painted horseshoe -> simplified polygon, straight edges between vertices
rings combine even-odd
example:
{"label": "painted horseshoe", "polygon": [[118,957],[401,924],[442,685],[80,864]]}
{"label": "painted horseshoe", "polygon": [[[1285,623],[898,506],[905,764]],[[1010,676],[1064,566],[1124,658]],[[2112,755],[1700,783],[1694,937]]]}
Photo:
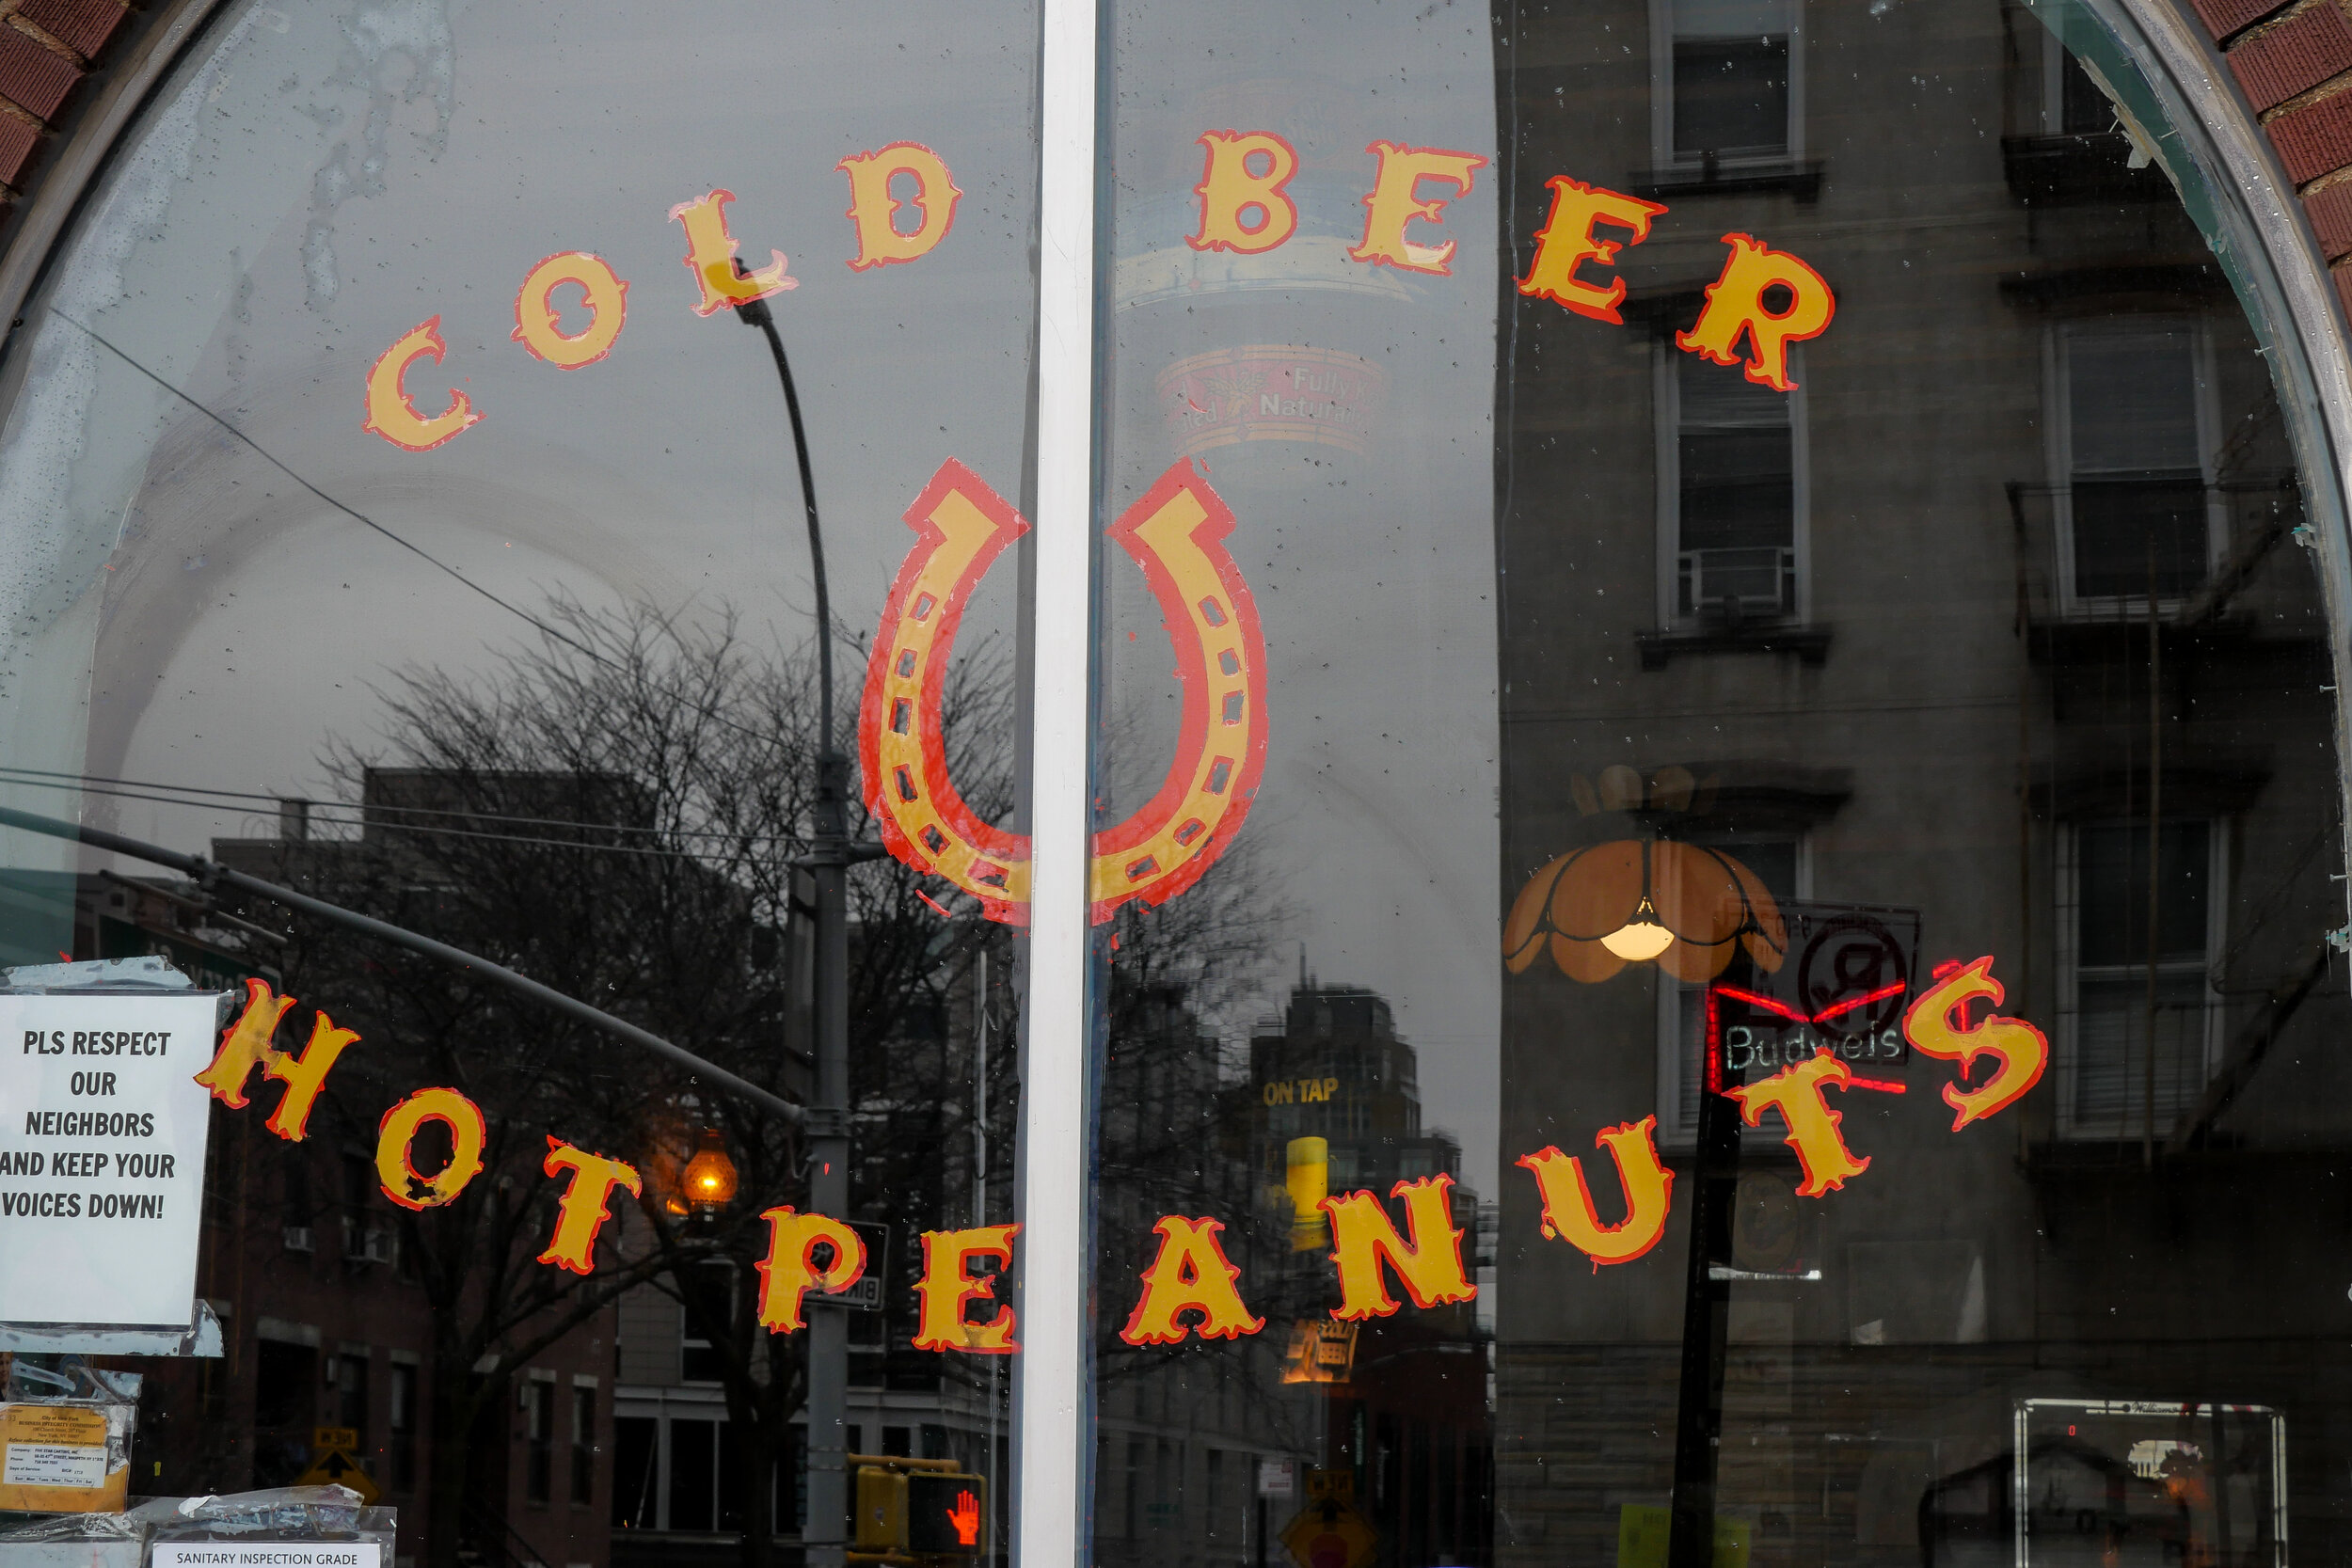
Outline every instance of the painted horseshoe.
{"label": "painted horseshoe", "polygon": [[[1130,899],[1157,905],[1194,885],[1244,824],[1263,770],[1267,736],[1265,648],[1254,602],[1225,544],[1235,517],[1188,459],[1173,465],[1108,531],[1142,569],[1176,645],[1183,714],[1175,758],[1158,793],[1123,823],[1096,834],[1090,872],[1091,919],[1099,925]],[[860,718],[860,757],[866,797],[891,853],[917,871],[940,877],[977,899],[988,919],[1025,925],[1029,898],[1030,842],[978,820],[950,779],[943,740],[942,699],[956,632],[971,594],[1001,552],[1030,525],[961,463],[946,461],[904,516],[918,537],[891,587],[870,658]]]}

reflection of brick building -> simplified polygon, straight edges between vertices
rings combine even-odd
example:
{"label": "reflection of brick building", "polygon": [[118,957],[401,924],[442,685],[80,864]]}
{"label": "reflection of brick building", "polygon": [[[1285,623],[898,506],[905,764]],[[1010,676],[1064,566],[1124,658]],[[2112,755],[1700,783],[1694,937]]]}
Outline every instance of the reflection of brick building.
{"label": "reflection of brick building", "polygon": [[[1627,325],[1606,327],[1505,289],[1519,346],[1502,453],[1504,895],[1581,837],[1681,836],[1725,847],[1794,898],[1919,911],[1921,963],[1994,954],[2010,1011],[2047,1029],[2053,1058],[2041,1086],[2003,1117],[1955,1134],[1937,1093],[1950,1069],[1918,1057],[1889,1069],[1911,1092],[1832,1097],[1868,1171],[1823,1199],[1797,1198],[1776,1128],[1741,1144],[1720,1377],[1717,1510],[1749,1534],[1757,1562],[1943,1562],[1922,1505],[2009,1465],[2017,1401],[2042,1397],[2236,1402],[2283,1409],[2296,1549],[2342,1555],[2346,1308],[2340,1284],[2297,1270],[2343,1223],[2343,981],[2323,952],[2339,841],[2324,620],[2307,558],[2288,542],[2300,505],[2283,421],[2229,276],[2160,169],[2138,166],[2115,104],[2026,8],[1658,4],[1516,14],[1506,87],[1519,214],[1543,211],[1542,181],[1564,172],[1668,202],[1646,243],[1623,254]],[[1498,1354],[1499,1561],[1606,1560],[1626,1507],[1663,1507],[1674,1485],[1692,1164],[1677,1153],[1676,1217],[1650,1259],[1604,1270],[1538,1233],[1533,1189],[1505,1181]],[[1581,985],[1542,961],[1505,987],[1503,1148],[1589,1151],[1597,1128],[1657,1109],[1669,1149],[1690,1141],[1691,1013],[1651,967]],[[1736,230],[1799,253],[1839,291],[1835,330],[1800,348],[1785,400],[1676,348]],[[1597,813],[1566,784],[1623,764],[1633,797]],[[2254,1475],[2236,1473],[2233,1552],[2256,1551]],[[1670,775],[1716,781],[1706,811],[1665,808]],[[2114,53],[2092,62],[2110,86],[2130,79]]]}
{"label": "reflection of brick building", "polygon": [[[1182,987],[1131,982],[1115,966],[1108,1056],[1104,1078],[1098,1252],[1096,1525],[1098,1556],[1148,1568],[1231,1568],[1281,1558],[1275,1538],[1295,1504],[1258,1496],[1260,1467],[1320,1463],[1321,1439],[1311,1401],[1279,1381],[1292,1313],[1281,1271],[1289,1257],[1288,1213],[1264,1207],[1245,1146],[1246,1096],[1216,1037],[1204,1030]],[[1241,1272],[1239,1290],[1265,1328],[1239,1338],[1133,1348],[1117,1338],[1140,1291],[1137,1277],[1157,1249],[1156,1220],[1166,1213],[1218,1217],[1226,1227],[1219,1243]]]}
{"label": "reflection of brick building", "polygon": [[[621,1568],[737,1561],[746,1513],[725,1400],[706,1342],[696,1339],[676,1299],[650,1285],[625,1295],[618,1308],[611,1523],[612,1560]],[[844,1448],[851,1453],[954,1460],[962,1471],[985,1477],[1001,1510],[1009,1442],[1009,1372],[996,1358],[965,1357],[973,1365],[951,1367],[933,1353],[889,1349],[894,1322],[914,1295],[907,1227],[894,1226],[882,1290],[886,1311],[855,1313],[850,1322],[851,1361]],[[776,1514],[780,1539],[796,1544],[805,1519],[805,1442],[796,1426],[794,1451],[779,1468]]]}
{"label": "reflection of brick building", "polygon": [[[143,1361],[148,1381],[132,1466],[135,1494],[198,1495],[288,1484],[311,1465],[314,1428],[342,1426],[358,1433],[360,1464],[400,1515],[399,1560],[405,1568],[423,1549],[435,1446],[429,1392],[434,1353],[428,1308],[373,1165],[373,1148],[317,1134],[297,1145],[272,1136],[262,1123],[274,1089],[242,1112],[214,1106],[197,1288],[220,1319],[225,1354],[218,1359]],[[535,1357],[474,1435],[463,1537],[485,1564],[604,1564],[615,1313],[608,1309]],[[162,956],[207,988],[238,989],[247,974],[277,982],[278,951],[265,931],[209,906],[194,887],[161,879],[84,877],[76,901],[75,958]],[[337,1071],[363,1075],[367,1064],[356,1052]]]}
{"label": "reflection of brick building", "polygon": [[[1284,1293],[1295,1313],[1294,1332],[1327,1322],[1334,1288],[1327,1222],[1302,1221],[1301,1207],[1322,1192],[1371,1191],[1386,1198],[1396,1182],[1444,1175],[1457,1180],[1451,1196],[1465,1265],[1476,1280],[1486,1259],[1477,1194],[1458,1184],[1461,1148],[1453,1136],[1422,1125],[1417,1052],[1396,1035],[1390,1004],[1373,990],[1305,980],[1291,992],[1283,1017],[1262,1024],[1251,1039],[1247,1107],[1251,1168],[1292,1234]],[[1364,1322],[1307,1386],[1323,1402],[1324,1466],[1348,1471],[1358,1506],[1380,1537],[1383,1564],[1485,1561],[1489,1555],[1492,1451],[1488,1422],[1488,1338],[1474,1301]]]}

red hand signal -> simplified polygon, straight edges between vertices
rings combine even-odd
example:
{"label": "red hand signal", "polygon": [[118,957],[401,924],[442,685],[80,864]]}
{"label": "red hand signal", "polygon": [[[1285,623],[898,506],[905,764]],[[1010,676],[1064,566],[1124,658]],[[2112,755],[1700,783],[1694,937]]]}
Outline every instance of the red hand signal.
{"label": "red hand signal", "polygon": [[960,1492],[955,1509],[947,1511],[947,1517],[957,1535],[959,1544],[966,1546],[977,1546],[981,1521],[979,1503],[974,1493],[967,1489]]}

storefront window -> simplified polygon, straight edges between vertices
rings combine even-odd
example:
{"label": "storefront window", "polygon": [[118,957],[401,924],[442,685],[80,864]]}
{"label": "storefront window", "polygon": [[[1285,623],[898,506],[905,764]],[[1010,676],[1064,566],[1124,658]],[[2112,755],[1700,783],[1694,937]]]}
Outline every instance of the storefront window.
{"label": "storefront window", "polygon": [[[0,1087],[0,1194],[47,1193],[70,1154],[177,1148],[185,1188],[85,1170],[83,1195],[157,1191],[165,1207],[99,1238],[118,1259],[183,1229],[220,1354],[145,1359],[129,1493],[179,1497],[341,1480],[396,1511],[400,1562],[596,1563],[840,1559],[862,1451],[928,1459],[989,1503],[972,1549],[1003,1551],[1009,1377],[961,1324],[1014,1325],[997,1256],[950,1246],[1014,1225],[1023,946],[1017,915],[920,872],[941,832],[903,808],[951,782],[961,812],[1003,836],[1022,830],[1022,559],[1012,528],[972,539],[958,497],[1030,505],[1039,19],[1031,8],[898,9],[354,4],[229,6],[201,24],[90,192],[12,341],[0,483],[4,848],[0,942],[17,990],[69,1009],[152,957],[227,1009],[170,1047],[170,1077],[196,1100],[169,1146],[25,1129],[25,1116],[107,1107],[106,1093],[39,1062]],[[0,1217],[1,1320],[77,1320],[40,1282],[87,1268],[82,1224],[35,1224]],[[941,1257],[974,1299],[929,1323],[916,1285]],[[826,977],[827,879],[846,880],[845,990]],[[920,577],[945,529],[1000,569]],[[257,879],[459,951],[431,949],[255,890]],[[246,1020],[247,1071],[190,1082]],[[867,657],[905,622],[913,682]],[[480,959],[591,1007],[565,1011],[501,981]],[[880,703],[882,755],[859,762],[860,712]],[[822,752],[847,796],[829,846]],[[21,1370],[64,1342],[17,1334]],[[136,843],[76,847],[77,824]],[[856,1233],[790,1230],[814,1212]]]}
{"label": "storefront window", "polygon": [[[1097,1560],[1403,1568],[1468,1563],[2277,1562],[2327,1548],[2342,1491],[2317,1369],[2346,1318],[2341,1281],[2302,1269],[2333,1232],[2343,910],[2331,642],[2309,543],[2341,515],[2310,403],[2199,143],[2167,119],[2115,17],[2054,8],[1651,4],[1318,16],[1113,7],[1109,292],[1099,832],[1124,846],[1161,812],[1219,807],[1197,886],[1118,910],[1103,951],[1094,1546]],[[1186,492],[1187,562],[1136,549]],[[1238,645],[1199,594],[1221,585]]]}
{"label": "storefront window", "polygon": [[[0,386],[0,1546],[196,1568],[222,1540],[329,1539],[355,1555],[280,1568],[967,1562],[1255,1568],[2287,1562],[2334,1551],[2352,1463],[2333,1393],[2352,1298],[2328,1264],[2347,1218],[2341,613],[2349,537],[2330,423],[2343,337],[2246,116],[2153,0],[1598,0],[1573,6],[652,8],[607,0],[308,7],[172,0],[88,123],[0,253],[0,296],[27,277]],[[2274,110],[2336,44],[2255,30],[2228,77]],[[85,56],[69,7],[27,0],[0,34]],[[2273,129],[2297,182],[2334,178]]]}

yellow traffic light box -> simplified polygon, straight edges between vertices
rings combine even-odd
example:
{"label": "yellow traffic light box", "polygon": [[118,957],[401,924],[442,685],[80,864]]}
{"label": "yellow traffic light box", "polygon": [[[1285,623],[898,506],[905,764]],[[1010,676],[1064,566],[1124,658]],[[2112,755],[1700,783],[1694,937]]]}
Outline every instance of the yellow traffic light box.
{"label": "yellow traffic light box", "polygon": [[847,1457],[854,1475],[853,1555],[863,1560],[908,1561],[919,1559],[977,1557],[987,1548],[988,1535],[984,1513],[985,1478],[961,1472],[953,1461],[854,1454]]}

